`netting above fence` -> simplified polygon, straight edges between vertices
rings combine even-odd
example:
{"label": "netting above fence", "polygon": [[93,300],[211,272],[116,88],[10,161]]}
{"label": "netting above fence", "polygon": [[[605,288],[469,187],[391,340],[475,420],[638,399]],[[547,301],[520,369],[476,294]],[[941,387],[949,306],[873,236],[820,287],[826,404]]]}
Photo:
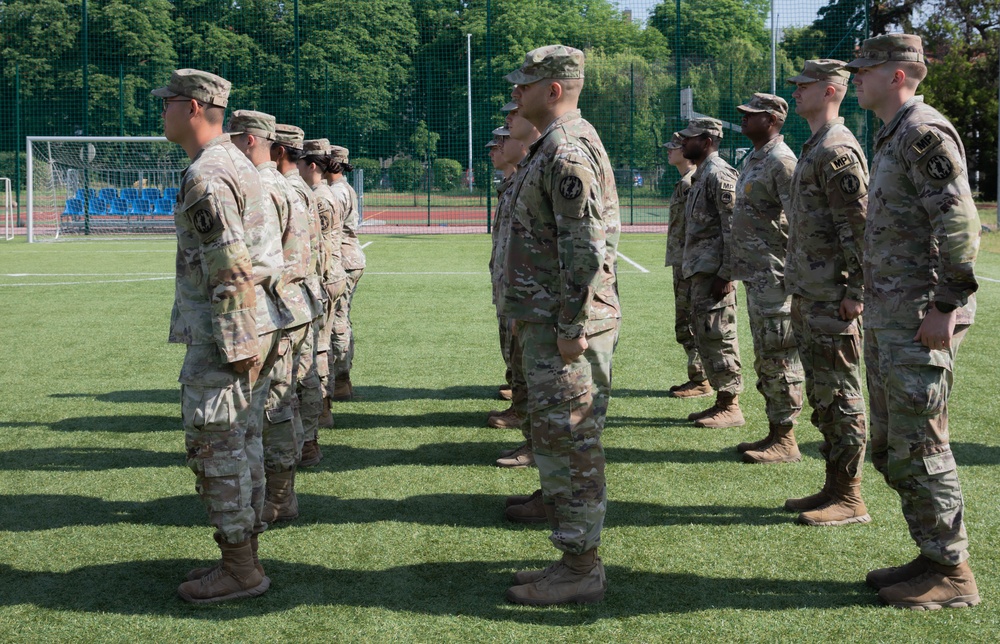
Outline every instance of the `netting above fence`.
{"label": "netting above fence", "polygon": [[[484,146],[503,117],[499,110],[511,91],[502,76],[519,65],[528,49],[557,41],[586,51],[586,82],[580,108],[603,138],[616,171],[625,223],[665,224],[666,205],[676,176],[660,147],[692,112],[711,115],[738,127],[728,130],[722,148],[735,161],[750,144],[739,134],[737,106],[757,91],[774,91],[792,101],[784,79],[797,72],[805,58],[849,58],[869,32],[869,11],[864,0],[800,0],[732,0],[626,0],[372,0],[362,3],[333,0],[0,0],[1,113],[11,116],[0,133],[0,173],[24,187],[24,141],[26,136],[154,136],[162,134],[159,103],[148,91],[165,83],[172,69],[193,66],[222,75],[233,83],[229,109],[258,109],[302,127],[310,138],[324,137],[350,148],[354,164],[365,171],[366,206],[374,222],[431,226],[486,224],[492,202],[493,173]],[[849,126],[865,141],[871,125],[851,97],[843,106]],[[791,116],[783,132],[794,150],[809,136],[804,120]],[[883,28],[900,17],[877,14]]]}

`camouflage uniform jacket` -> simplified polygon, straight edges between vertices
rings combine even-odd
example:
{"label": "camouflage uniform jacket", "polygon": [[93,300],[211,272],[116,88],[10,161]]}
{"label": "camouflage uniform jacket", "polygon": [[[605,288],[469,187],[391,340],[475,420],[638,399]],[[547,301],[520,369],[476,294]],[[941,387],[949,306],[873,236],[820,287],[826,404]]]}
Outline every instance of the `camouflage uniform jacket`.
{"label": "camouflage uniform jacket", "polygon": [[504,273],[501,289],[502,314],[510,319],[557,325],[558,337],[568,339],[614,327],[621,316],[616,274],[617,250],[620,228],[617,193],[612,169],[604,147],[593,126],[574,109],[553,121],[533,144],[521,162],[510,192],[511,222],[507,249],[502,262]]}
{"label": "camouflage uniform jacket", "polygon": [[516,172],[503,179],[498,190],[498,202],[495,217],[492,228],[492,251],[489,266],[493,288],[493,299],[494,305],[499,306],[499,297],[503,275],[503,265],[500,259],[504,257],[510,232],[510,218],[509,193],[516,176]]}
{"label": "camouflage uniform jacket", "polygon": [[683,251],[685,236],[685,227],[684,223],[686,203],[692,184],[692,178],[696,168],[692,167],[689,171],[682,176],[675,184],[669,208],[666,255],[665,266],[670,266],[680,269],[683,263]]}
{"label": "camouflage uniform jacket", "polygon": [[786,290],[813,301],[838,302],[846,297],[861,302],[864,294],[862,255],[869,180],[865,155],[853,134],[843,124],[845,119],[837,117],[823,126],[805,143],[792,180],[792,204],[789,215],[789,233],[786,264]]}
{"label": "camouflage uniform jacket", "polygon": [[731,278],[784,292],[785,263],[788,234],[788,214],[791,205],[790,184],[796,161],[795,155],[779,135],[751,153],[737,181],[731,228]]}
{"label": "camouflage uniform jacket", "polygon": [[323,235],[322,239],[325,255],[325,272],[322,280],[324,284],[331,284],[346,279],[346,274],[341,257],[343,226],[342,221],[333,206],[334,198],[329,185],[323,180],[312,186]]}
{"label": "camouflage uniform jacket", "polygon": [[865,328],[910,329],[919,327],[929,305],[935,301],[958,306],[957,324],[972,324],[975,311],[975,291],[979,288],[974,273],[974,265],[978,250],[981,225],[969,186],[963,145],[956,131],[947,119],[917,96],[904,103],[893,119],[878,131],[875,142],[864,249],[864,269],[866,294]]}
{"label": "camouflage uniform jacket", "polygon": [[366,259],[361,247],[357,234],[360,223],[356,192],[343,176],[338,179],[329,186],[335,198],[335,203],[342,213],[343,231],[341,239],[341,260],[345,270],[358,270],[366,267]]}
{"label": "camouflage uniform jacket", "polygon": [[256,171],[249,164],[235,163],[239,159],[247,160],[241,152],[229,143],[227,136],[213,139],[198,154],[184,172],[174,212],[177,239],[175,299],[171,316],[169,342],[190,345],[215,344],[227,364],[257,355],[259,350],[255,317],[257,306],[251,257],[245,241],[244,210],[259,198],[260,186]]}
{"label": "camouflage uniform jacket", "polygon": [[293,169],[283,174],[295,192],[295,197],[306,211],[308,227],[309,259],[305,283],[313,313],[313,319],[324,314],[325,310],[323,303],[326,299],[326,292],[322,287],[321,280],[325,266],[321,244],[322,240],[322,230],[314,194],[301,177],[297,170]]}
{"label": "camouflage uniform jacket", "polygon": [[717,152],[713,152],[699,166],[692,178],[692,185],[685,208],[685,237],[682,272],[684,278],[689,278],[698,273],[712,274],[726,280],[731,280],[730,232],[738,172],[719,156]]}
{"label": "camouflage uniform jacket", "polygon": [[307,215],[293,188],[277,169],[276,162],[267,162],[257,166],[261,176],[263,186],[275,207],[278,217],[283,255],[284,269],[282,283],[282,299],[288,306],[293,318],[291,326],[296,327],[310,322],[313,318],[308,296],[304,289],[309,263],[308,227]]}

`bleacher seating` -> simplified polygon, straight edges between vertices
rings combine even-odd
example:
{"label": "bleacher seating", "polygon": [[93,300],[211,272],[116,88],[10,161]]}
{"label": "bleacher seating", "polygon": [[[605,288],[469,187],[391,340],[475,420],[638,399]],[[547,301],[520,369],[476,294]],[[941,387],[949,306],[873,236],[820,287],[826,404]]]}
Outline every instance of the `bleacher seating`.
{"label": "bleacher seating", "polygon": [[93,200],[97,198],[97,193],[95,189],[90,189],[86,191],[81,188],[76,190],[75,198],[83,201],[87,201],[87,194],[89,191],[89,200]]}
{"label": "bleacher seating", "polygon": [[171,199],[163,198],[155,200],[154,204],[153,215],[171,215],[173,212],[173,207],[174,203]]}
{"label": "bleacher seating", "polygon": [[163,189],[163,198],[171,201],[175,201],[179,192],[178,188],[171,187]]}
{"label": "bleacher seating", "polygon": [[131,206],[129,214],[143,216],[150,214],[152,211],[152,203],[146,199],[138,199],[131,202]]}
{"label": "bleacher seating", "polygon": [[84,213],[82,200],[78,198],[71,198],[66,201],[66,205],[62,215],[65,216],[82,216]]}
{"label": "bleacher seating", "polygon": [[129,201],[133,201],[139,198],[139,193],[138,189],[134,188],[123,188],[120,194],[120,198]]}
{"label": "bleacher seating", "polygon": [[111,199],[109,214],[121,216],[125,216],[129,215],[130,205],[127,200],[119,198]]}
{"label": "bleacher seating", "polygon": [[157,199],[161,198],[161,194],[159,188],[144,188],[141,193],[141,198],[148,201],[153,202]]}
{"label": "bleacher seating", "polygon": [[118,198],[117,190],[113,188],[103,188],[98,191],[97,198],[110,202],[114,199]]}
{"label": "bleacher seating", "polygon": [[102,199],[92,198],[89,202],[88,213],[92,215],[100,215],[107,214],[109,206],[108,202]]}

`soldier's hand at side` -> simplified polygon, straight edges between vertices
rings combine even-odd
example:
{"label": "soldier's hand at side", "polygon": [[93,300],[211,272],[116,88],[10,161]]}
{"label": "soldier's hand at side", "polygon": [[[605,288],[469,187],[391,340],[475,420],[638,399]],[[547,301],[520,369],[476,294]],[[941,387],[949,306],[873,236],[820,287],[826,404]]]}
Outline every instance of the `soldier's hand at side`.
{"label": "soldier's hand at side", "polygon": [[945,349],[950,348],[956,322],[957,315],[955,310],[948,313],[942,313],[932,305],[928,310],[914,338],[930,349]]}
{"label": "soldier's hand at side", "polygon": [[851,321],[859,317],[863,312],[864,307],[863,303],[852,299],[848,297],[844,297],[841,302],[839,309],[839,315],[842,320],[847,321]]}
{"label": "soldier's hand at side", "polygon": [[711,294],[714,300],[718,301],[730,293],[735,289],[735,285],[733,281],[728,281],[719,277],[715,277],[711,287]]}
{"label": "soldier's hand at side", "polygon": [[560,354],[564,362],[568,364],[576,360],[589,346],[586,337],[581,335],[579,338],[569,339],[557,338],[557,346]]}
{"label": "soldier's hand at side", "polygon": [[233,370],[240,374],[248,372],[258,364],[259,359],[256,355],[245,359],[236,361],[231,363]]}

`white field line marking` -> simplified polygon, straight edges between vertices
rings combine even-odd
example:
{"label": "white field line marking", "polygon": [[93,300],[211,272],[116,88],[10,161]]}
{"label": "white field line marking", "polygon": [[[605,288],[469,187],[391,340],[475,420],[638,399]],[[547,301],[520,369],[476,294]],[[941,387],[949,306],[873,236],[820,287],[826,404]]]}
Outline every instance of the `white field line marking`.
{"label": "white field line marking", "polygon": [[369,246],[373,243],[373,241],[369,241],[361,246],[361,250],[363,250]]}
{"label": "white field line marking", "polygon": [[6,284],[0,283],[0,287],[30,287],[41,286],[74,285],[108,284],[119,283],[127,283],[157,281],[172,280],[176,278],[172,277],[158,277],[138,279],[108,280],[81,281],[73,282],[47,282],[25,283],[18,283]]}
{"label": "white field line marking", "polygon": [[617,256],[619,257],[636,268],[642,273],[649,273],[650,271],[629,258],[619,251]]}
{"label": "white field line marking", "polygon": [[980,275],[976,275],[977,279],[995,283],[1000,283],[1000,280],[982,276]]}
{"label": "white field line marking", "polygon": [[2,275],[5,277],[33,277],[37,276],[48,277],[114,277],[135,275],[167,277],[171,276],[171,274],[162,272],[136,272],[134,273],[14,273]]}

